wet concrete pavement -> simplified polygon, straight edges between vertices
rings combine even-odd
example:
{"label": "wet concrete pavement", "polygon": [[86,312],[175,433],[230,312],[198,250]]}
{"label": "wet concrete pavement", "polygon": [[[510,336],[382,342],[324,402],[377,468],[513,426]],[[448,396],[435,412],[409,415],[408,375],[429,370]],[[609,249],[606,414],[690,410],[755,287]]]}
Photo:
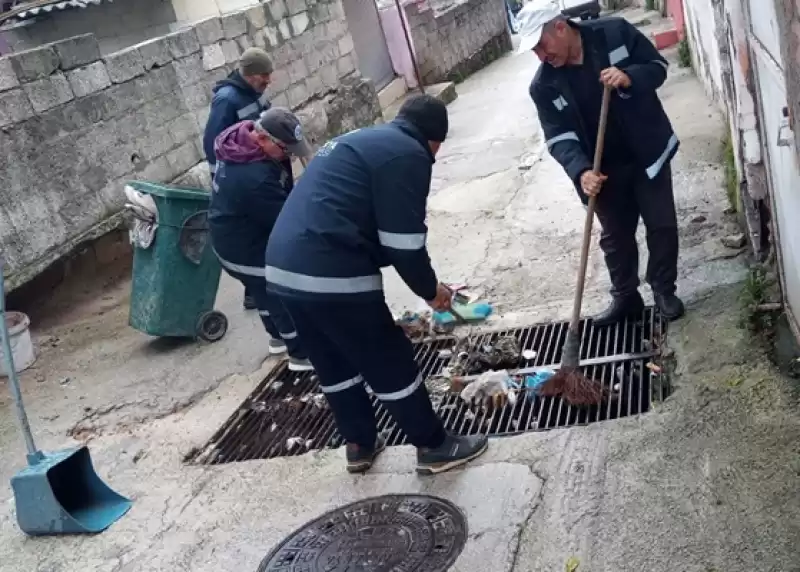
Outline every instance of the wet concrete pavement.
{"label": "wet concrete pavement", "polygon": [[[672,571],[703,572],[800,571],[800,496],[800,423],[793,393],[738,324],[737,296],[746,270],[744,258],[719,243],[734,228],[727,215],[720,160],[723,124],[691,74],[674,66],[661,94],[683,144],[673,167],[681,233],[680,292],[689,302],[690,315],[671,329],[670,340],[676,356],[675,394],[653,412],[637,418],[492,441],[490,453],[467,469],[431,479],[415,476],[413,449],[404,446],[387,451],[370,474],[355,478],[344,473],[341,449],[292,458],[205,467],[183,465],[183,455],[209,438],[271,367],[257,317],[240,311],[241,289],[225,279],[218,304],[230,317],[233,330],[219,344],[173,347],[149,341],[126,327],[126,283],[112,286],[60,320],[39,325],[41,359],[23,381],[32,419],[44,447],[55,448],[70,442],[66,432],[89,441],[98,469],[116,488],[136,499],[132,511],[103,535],[87,538],[26,539],[15,527],[10,489],[0,488],[0,570],[123,572],[253,570],[274,544],[297,527],[329,509],[357,499],[394,492],[425,492],[452,499],[468,513],[470,538],[453,571],[560,571],[571,556],[580,560],[579,572]],[[508,56],[458,86],[459,97],[450,107],[452,130],[436,164],[429,219],[431,255],[442,280],[467,282],[497,306],[490,325],[531,324],[568,315],[584,212],[565,175],[546,152],[527,88],[535,66],[531,56]],[[8,461],[0,469],[4,482],[22,463],[21,443],[8,416],[0,418],[0,449]],[[587,312],[601,308],[608,280],[596,246],[590,262]],[[390,271],[387,290],[393,310],[421,307]]]}

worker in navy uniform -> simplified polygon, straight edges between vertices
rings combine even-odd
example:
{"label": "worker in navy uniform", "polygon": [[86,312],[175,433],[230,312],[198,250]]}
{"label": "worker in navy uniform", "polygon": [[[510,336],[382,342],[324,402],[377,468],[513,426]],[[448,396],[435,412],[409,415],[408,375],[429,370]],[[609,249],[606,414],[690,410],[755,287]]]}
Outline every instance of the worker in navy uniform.
{"label": "worker in navy uniform", "polygon": [[367,471],[385,443],[378,433],[367,387],[388,411],[411,443],[417,447],[418,472],[431,475],[465,463],[487,450],[486,437],[459,437],[448,434],[434,411],[410,342],[395,321],[384,299],[381,267],[393,266],[411,290],[436,310],[449,310],[453,292],[438,282],[426,248],[426,207],[435,156],[449,129],[446,106],[434,97],[422,95],[405,101],[396,119],[387,124],[357,130],[329,141],[317,152],[277,219],[267,250],[267,288],[280,295],[291,314],[321,381],[321,389],[331,406],[339,431],[345,440],[349,472]]}
{"label": "worker in navy uniform", "polygon": [[[596,213],[602,228],[600,244],[610,276],[612,301],[608,309],[594,318],[597,324],[610,324],[642,311],[644,305],[639,290],[639,256],[635,234],[640,216],[646,228],[649,256],[645,278],[652,289],[656,305],[665,318],[672,320],[683,316],[684,306],[676,294],[679,242],[670,163],[680,145],[656,92],[666,79],[668,64],[646,37],[627,21],[613,17],[577,23],[567,20],[551,0],[533,0],[520,11],[520,52],[533,50],[542,62],[530,87],[530,94],[536,106],[549,151],[570,177],[584,203],[597,194]],[[612,89],[601,174],[592,171],[604,84]]]}
{"label": "worker in navy uniform", "polygon": [[269,350],[270,354],[279,354],[289,351],[289,369],[295,371],[308,371],[313,369],[290,316],[278,298],[267,291],[265,277],[265,254],[269,238],[276,220],[294,185],[290,156],[307,157],[311,152],[303,137],[300,122],[288,109],[274,107],[264,112],[256,122],[248,120],[238,123],[222,132],[215,142],[215,150],[217,167],[213,181],[209,220],[212,246],[226,272],[241,282],[255,298],[256,305],[265,328],[270,335]]}
{"label": "worker in navy uniform", "polygon": [[[203,143],[204,149],[212,177],[216,168],[216,158],[214,152],[214,141],[224,130],[241,121],[257,119],[261,113],[271,107],[266,92],[273,70],[272,61],[264,50],[257,48],[248,48],[241,56],[236,70],[227,77],[217,83],[213,90],[213,96],[209,115],[204,134]],[[246,310],[255,309],[256,305],[253,295],[245,289],[244,306]]]}

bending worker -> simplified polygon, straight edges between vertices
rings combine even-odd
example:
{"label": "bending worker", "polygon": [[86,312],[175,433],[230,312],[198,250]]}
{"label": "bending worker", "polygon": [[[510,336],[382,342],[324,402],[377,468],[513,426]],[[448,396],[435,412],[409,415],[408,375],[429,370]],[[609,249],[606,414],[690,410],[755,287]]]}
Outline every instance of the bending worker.
{"label": "bending worker", "polygon": [[264,276],[264,259],[268,241],[276,220],[293,187],[293,180],[290,154],[306,158],[311,152],[304,139],[298,119],[287,109],[274,107],[264,113],[257,121],[242,121],[222,132],[215,142],[217,166],[213,182],[209,219],[212,246],[226,272],[241,282],[254,297],[263,324],[270,336],[269,354],[279,354],[289,351],[289,369],[293,371],[308,371],[313,369],[290,317],[278,298],[268,293]]}
{"label": "bending worker", "polygon": [[[241,121],[258,119],[261,113],[269,108],[271,104],[267,98],[266,90],[270,82],[273,66],[272,61],[264,50],[257,48],[248,48],[240,57],[238,68],[226,78],[218,82],[213,90],[213,97],[203,139],[204,150],[212,177],[216,168],[216,159],[214,151],[214,141],[224,130]],[[244,305],[245,309],[255,309],[256,304],[252,294],[245,290]]]}
{"label": "bending worker", "polygon": [[[530,87],[530,94],[537,108],[549,151],[570,177],[584,203],[588,202],[588,196],[597,195],[596,213],[602,228],[600,244],[610,276],[612,301],[608,309],[594,318],[597,324],[613,323],[642,310],[644,305],[639,291],[639,257],[635,234],[640,216],[646,228],[649,255],[646,278],[653,291],[655,302],[664,317],[671,320],[683,316],[685,306],[676,295],[677,267],[679,244],[670,162],[677,151],[679,143],[656,92],[666,79],[668,64],[646,37],[625,20],[612,17],[578,23],[567,20],[551,0],[533,0],[520,11],[520,52],[533,50],[542,63]],[[604,84],[613,88],[600,175],[595,175],[592,170]]]}
{"label": "bending worker", "polygon": [[347,442],[346,451],[349,472],[367,471],[385,443],[378,434],[366,382],[417,450],[419,473],[434,474],[468,462],[486,450],[487,438],[450,436],[434,411],[415,359],[412,345],[394,319],[384,300],[380,267],[392,265],[412,291],[436,310],[449,310],[452,293],[438,282],[426,249],[426,207],[435,156],[448,131],[447,107],[440,101],[427,95],[406,100],[395,120],[388,124],[357,130],[328,142],[317,152],[279,216],[267,247],[267,288],[280,295],[291,314],[318,373],[322,389],[334,414],[339,431]]}

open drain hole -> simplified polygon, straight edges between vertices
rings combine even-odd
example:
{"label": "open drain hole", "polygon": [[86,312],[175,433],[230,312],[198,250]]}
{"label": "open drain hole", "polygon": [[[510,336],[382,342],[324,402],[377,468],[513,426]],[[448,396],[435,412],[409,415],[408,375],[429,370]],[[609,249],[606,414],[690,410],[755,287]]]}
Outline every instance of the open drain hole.
{"label": "open drain hole", "polygon": [[[472,408],[437,378],[446,367],[453,367],[458,339],[447,338],[415,343],[415,357],[426,380],[434,407],[449,431],[464,435],[505,436],[592,423],[636,415],[649,411],[653,403],[661,401],[670,394],[669,381],[660,369],[660,349],[666,339],[666,325],[653,308],[646,308],[641,314],[616,325],[598,327],[589,320],[581,322],[581,369],[586,376],[602,384],[613,397],[604,403],[586,408],[572,407],[560,398],[541,397],[525,391],[518,392],[516,402],[493,408]],[[213,464],[298,455],[314,450],[339,447],[343,443],[314,374],[289,372],[284,361],[267,376],[203,448],[187,455],[186,462]],[[486,333],[470,338],[469,347],[483,347],[503,338],[514,339],[530,359],[523,359],[517,365],[521,370],[557,367],[561,359],[561,349],[566,338],[568,323],[561,322]],[[395,425],[385,408],[373,397],[377,426],[390,446],[407,443],[405,436]]]}

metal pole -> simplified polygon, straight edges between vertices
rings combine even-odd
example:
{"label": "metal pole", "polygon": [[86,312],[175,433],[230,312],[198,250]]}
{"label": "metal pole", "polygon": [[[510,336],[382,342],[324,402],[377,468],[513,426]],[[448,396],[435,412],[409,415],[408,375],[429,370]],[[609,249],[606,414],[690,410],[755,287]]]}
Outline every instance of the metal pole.
{"label": "metal pole", "polygon": [[407,26],[407,22],[404,11],[399,0],[395,0],[395,5],[397,9],[409,53],[414,69],[415,74],[420,92],[424,95],[425,89],[422,78],[414,51],[412,43]]}
{"label": "metal pole", "polygon": [[4,263],[2,256],[0,256],[0,338],[2,338],[2,347],[4,355],[4,363],[7,370],[7,374],[19,424],[25,441],[29,463],[34,464],[42,454],[37,451],[31,431],[30,426],[23,404],[19,381],[15,368],[6,317],[5,306],[5,296],[3,267]]}

